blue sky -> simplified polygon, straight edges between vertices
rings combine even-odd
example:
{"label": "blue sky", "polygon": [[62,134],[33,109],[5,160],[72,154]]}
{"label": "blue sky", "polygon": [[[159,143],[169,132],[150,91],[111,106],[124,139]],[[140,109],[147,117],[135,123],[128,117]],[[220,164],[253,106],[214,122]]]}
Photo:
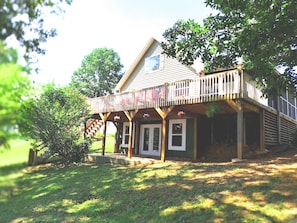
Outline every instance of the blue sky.
{"label": "blue sky", "polygon": [[150,37],[161,37],[166,28],[170,27],[179,19],[193,19],[197,22],[201,22],[205,18],[212,12],[210,8],[206,8],[203,0],[152,0],[148,1],[140,0],[73,0],[72,6],[67,6],[65,14],[61,17],[55,18],[49,17],[47,23],[56,28],[59,35],[49,40],[45,45],[47,51],[46,56],[39,56],[39,67],[41,70],[39,74],[32,77],[39,83],[44,83],[53,81],[58,84],[63,85],[68,84],[74,71],[79,67],[84,57],[94,49],[104,47],[111,48],[118,53],[124,66],[123,71],[127,71],[140,52],[143,48]]}

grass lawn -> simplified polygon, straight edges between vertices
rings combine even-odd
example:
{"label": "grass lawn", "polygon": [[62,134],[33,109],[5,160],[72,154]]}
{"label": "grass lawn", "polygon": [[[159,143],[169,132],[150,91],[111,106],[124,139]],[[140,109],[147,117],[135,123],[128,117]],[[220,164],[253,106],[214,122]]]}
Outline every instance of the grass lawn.
{"label": "grass lawn", "polygon": [[[113,153],[114,151],[115,138],[114,134],[109,134],[111,135],[107,135],[106,138],[105,152],[108,153]],[[94,141],[90,149],[90,152],[101,153],[102,151],[102,140],[98,141]]]}
{"label": "grass lawn", "polygon": [[[46,165],[27,168],[20,170],[21,174],[16,176],[13,184],[6,187],[0,183],[1,191],[6,189],[6,193],[2,194],[0,201],[0,222],[124,222],[213,222],[297,222],[297,151],[293,151],[280,157],[276,156],[239,163],[205,163],[173,162],[169,161],[145,166],[134,167],[103,165],[84,165],[69,167],[63,167]],[[5,173],[5,167],[1,163],[1,174]],[[11,174],[0,176],[5,179]]]}

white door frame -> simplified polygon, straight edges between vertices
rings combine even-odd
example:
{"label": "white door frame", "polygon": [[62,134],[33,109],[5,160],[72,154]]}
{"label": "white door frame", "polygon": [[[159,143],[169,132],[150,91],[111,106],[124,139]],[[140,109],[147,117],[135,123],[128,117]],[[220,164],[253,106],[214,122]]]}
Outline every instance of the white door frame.
{"label": "white door frame", "polygon": [[[160,156],[161,152],[161,124],[142,124],[140,128],[140,141],[139,146],[140,150],[139,150],[141,155],[147,155]],[[154,142],[153,136],[154,132],[154,128],[158,128],[159,130],[158,149],[159,150],[154,150],[153,147],[153,140]],[[148,150],[144,150],[143,146],[144,144],[144,130],[145,128],[149,128],[149,141]]]}

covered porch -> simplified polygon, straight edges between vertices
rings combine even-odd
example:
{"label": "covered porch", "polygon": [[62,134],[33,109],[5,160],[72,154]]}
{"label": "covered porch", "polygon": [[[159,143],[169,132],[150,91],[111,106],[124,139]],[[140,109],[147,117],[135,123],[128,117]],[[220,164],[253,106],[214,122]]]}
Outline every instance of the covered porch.
{"label": "covered porch", "polygon": [[[102,120],[104,129],[103,132],[102,153],[103,157],[105,153],[105,149],[106,121],[112,121],[117,125],[124,122],[129,123],[129,133],[127,134],[128,140],[126,145],[128,158],[132,158],[133,154],[139,154],[140,129],[140,125],[145,122],[158,122],[161,126],[161,149],[159,157],[163,163],[166,159],[166,151],[168,147],[168,135],[169,131],[168,126],[170,120],[183,118],[192,119],[193,125],[193,129],[191,133],[193,140],[193,152],[191,156],[192,160],[197,160],[197,155],[199,151],[198,144],[198,116],[205,116],[211,110],[210,106],[219,107],[217,114],[233,114],[236,119],[236,141],[237,153],[236,158],[240,161],[243,157],[243,149],[245,141],[245,132],[244,113],[253,112],[259,116],[259,128],[263,127],[263,109],[256,103],[246,98],[247,93],[247,89],[243,84],[248,81],[244,79],[243,70],[239,68],[222,71],[202,76],[198,76],[194,79],[174,82],[143,89],[95,98],[88,99],[94,114],[98,118]],[[260,129],[259,140],[259,146],[260,150],[264,150],[264,130]],[[120,144],[117,140],[116,148],[119,148]]]}

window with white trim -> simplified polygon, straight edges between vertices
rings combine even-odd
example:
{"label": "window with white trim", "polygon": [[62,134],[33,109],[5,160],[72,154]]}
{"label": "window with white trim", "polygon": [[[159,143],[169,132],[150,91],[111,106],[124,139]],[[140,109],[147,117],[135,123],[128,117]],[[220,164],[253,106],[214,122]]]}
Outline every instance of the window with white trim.
{"label": "window with white trim", "polygon": [[168,150],[183,151],[187,150],[186,149],[186,119],[177,119],[173,120],[169,120],[169,141]]}
{"label": "window with white trim", "polygon": [[129,141],[129,123],[125,122],[123,125],[123,133],[122,144],[124,145],[128,145]]}
{"label": "window with white trim", "polygon": [[155,55],[154,55],[146,58],[145,61],[145,72],[152,72],[157,71],[161,69],[162,69],[163,65],[163,56],[159,54]]}
{"label": "window with white trim", "polygon": [[[122,146],[128,146],[129,142],[129,135],[130,137],[129,132],[130,126],[129,122],[124,122],[123,125],[122,140]],[[133,127],[132,128],[132,136],[134,136],[135,131],[135,127]],[[134,140],[132,140],[132,147],[134,147]],[[133,125],[134,126],[134,122]]]}

